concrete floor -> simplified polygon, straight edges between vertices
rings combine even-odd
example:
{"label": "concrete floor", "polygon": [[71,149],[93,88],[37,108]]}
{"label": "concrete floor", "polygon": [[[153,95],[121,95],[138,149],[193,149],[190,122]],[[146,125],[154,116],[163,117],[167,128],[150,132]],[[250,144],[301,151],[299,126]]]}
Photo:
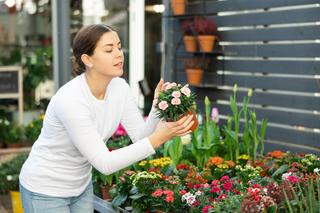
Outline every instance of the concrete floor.
{"label": "concrete floor", "polygon": [[10,196],[8,195],[0,195],[0,213],[12,213],[11,200]]}

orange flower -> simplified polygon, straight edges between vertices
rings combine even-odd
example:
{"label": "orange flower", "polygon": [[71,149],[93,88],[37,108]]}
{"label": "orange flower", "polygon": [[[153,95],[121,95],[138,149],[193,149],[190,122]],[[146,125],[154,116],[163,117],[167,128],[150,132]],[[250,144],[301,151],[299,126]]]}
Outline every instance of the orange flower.
{"label": "orange flower", "polygon": [[214,157],[209,158],[207,165],[208,166],[214,166],[212,165],[216,166],[222,164],[224,161],[224,159],[220,157],[216,156]]}
{"label": "orange flower", "polygon": [[267,153],[270,154],[268,155],[274,158],[281,158],[285,155],[284,154],[283,152],[279,150],[277,150]]}
{"label": "orange flower", "polygon": [[224,162],[230,167],[230,168],[235,167],[236,164],[231,160],[227,161]]}

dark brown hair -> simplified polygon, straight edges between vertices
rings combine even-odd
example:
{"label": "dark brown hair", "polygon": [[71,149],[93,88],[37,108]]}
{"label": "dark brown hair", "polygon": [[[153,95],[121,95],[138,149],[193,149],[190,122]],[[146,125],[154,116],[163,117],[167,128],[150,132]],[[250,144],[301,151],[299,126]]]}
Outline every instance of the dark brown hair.
{"label": "dark brown hair", "polygon": [[86,54],[90,56],[93,55],[97,43],[103,34],[107,32],[114,31],[112,27],[102,24],[95,24],[97,25],[92,25],[84,27],[77,33],[73,41],[73,56],[74,54],[73,63],[73,72],[77,75],[79,75],[85,72],[85,64],[82,62],[81,57],[82,54]]}

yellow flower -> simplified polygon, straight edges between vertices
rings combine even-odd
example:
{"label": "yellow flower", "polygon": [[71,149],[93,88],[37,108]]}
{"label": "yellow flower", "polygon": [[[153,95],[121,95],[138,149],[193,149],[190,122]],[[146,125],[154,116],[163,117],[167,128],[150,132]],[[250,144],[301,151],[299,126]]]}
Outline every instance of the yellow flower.
{"label": "yellow flower", "polygon": [[239,159],[242,160],[248,160],[249,158],[249,156],[245,154],[241,155],[238,157],[238,161]]}
{"label": "yellow flower", "polygon": [[145,166],[147,163],[147,161],[143,160],[145,161],[142,161],[137,165],[141,166]]}
{"label": "yellow flower", "polygon": [[39,120],[44,120],[45,115],[43,114],[42,115],[41,114],[39,118],[41,119]]}

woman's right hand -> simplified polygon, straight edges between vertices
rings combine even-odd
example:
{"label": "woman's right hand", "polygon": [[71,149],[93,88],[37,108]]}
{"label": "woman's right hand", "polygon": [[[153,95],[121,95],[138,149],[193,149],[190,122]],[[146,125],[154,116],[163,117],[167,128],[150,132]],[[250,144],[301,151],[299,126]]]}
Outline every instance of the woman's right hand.
{"label": "woman's right hand", "polygon": [[149,137],[149,139],[154,149],[158,147],[167,141],[171,139],[176,136],[182,136],[191,133],[190,127],[191,128],[194,122],[193,119],[192,121],[194,115],[187,115],[175,122],[170,122],[160,121],[155,130]]}

